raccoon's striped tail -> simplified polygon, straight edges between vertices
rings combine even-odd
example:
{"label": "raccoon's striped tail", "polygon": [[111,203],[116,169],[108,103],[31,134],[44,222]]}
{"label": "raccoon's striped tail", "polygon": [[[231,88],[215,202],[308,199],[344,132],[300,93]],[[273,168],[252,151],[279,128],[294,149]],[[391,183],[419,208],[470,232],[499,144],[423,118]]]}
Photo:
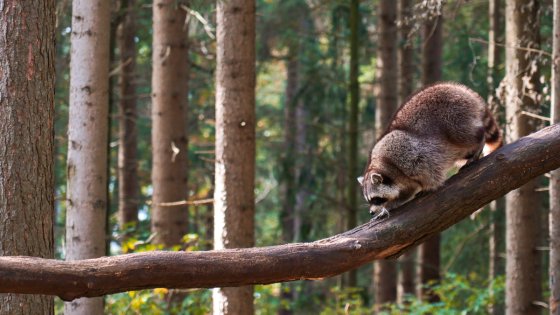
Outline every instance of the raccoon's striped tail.
{"label": "raccoon's striped tail", "polygon": [[503,145],[503,141],[502,132],[490,110],[486,108],[483,120],[485,133],[485,139],[484,156],[494,151]]}

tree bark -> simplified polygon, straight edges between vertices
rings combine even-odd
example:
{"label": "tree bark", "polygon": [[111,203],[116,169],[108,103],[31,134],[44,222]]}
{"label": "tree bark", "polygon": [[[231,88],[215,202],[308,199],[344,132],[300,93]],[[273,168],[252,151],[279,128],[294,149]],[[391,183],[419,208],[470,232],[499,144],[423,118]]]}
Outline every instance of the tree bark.
{"label": "tree bark", "polygon": [[418,198],[392,211],[391,216],[384,220],[371,221],[352,230],[329,238],[309,243],[300,243],[260,248],[230,249],[202,252],[146,252],[78,261],[61,261],[29,257],[0,257],[0,293],[55,294],[66,300],[84,296],[97,296],[125,291],[159,287],[188,288],[238,286],[252,284],[264,284],[305,279],[310,280],[333,276],[378,259],[393,258],[465,218],[492,200],[522,185],[529,180],[556,168],[560,167],[560,124],[556,124],[506,146],[474,163],[446,181],[443,187],[434,192]]}
{"label": "tree bark", "polygon": [[[503,117],[503,107],[500,107],[499,100],[495,95],[499,82],[499,73],[498,68],[501,59],[502,49],[499,45],[503,40],[503,13],[501,0],[490,0],[488,10],[489,23],[488,44],[488,62],[487,77],[488,93],[487,102],[493,112],[495,118]],[[497,276],[504,273],[504,266],[503,259],[500,255],[504,250],[504,238],[505,234],[504,223],[505,217],[504,213],[505,209],[505,202],[504,198],[500,198],[491,202],[489,206],[490,215],[489,234],[489,268],[488,279],[492,284]],[[494,314],[503,314],[503,303],[496,302],[489,305],[489,313]]]}
{"label": "tree bark", "polygon": [[[0,157],[0,227],[0,256],[11,256],[22,255],[53,258],[54,254],[53,228],[54,208],[54,140],[53,136],[54,132],[55,28],[55,1],[16,1],[0,3],[0,85]],[[54,314],[53,297],[38,295],[0,294],[0,315],[37,314]]]}
{"label": "tree bark", "polygon": [[[359,22],[360,18],[359,11],[359,0],[351,0],[350,5],[350,16],[349,20],[350,36],[350,62],[349,89],[350,103],[348,131],[349,144],[348,151],[348,170],[349,182],[347,194],[347,229],[355,227],[357,223],[357,188],[356,179],[359,173],[358,168],[358,136],[359,108],[360,88],[358,80],[359,72]],[[350,287],[356,287],[357,283],[357,270],[353,270],[347,275],[346,284]]]}
{"label": "tree bark", "polygon": [[442,38],[443,26],[443,15],[438,15],[427,20],[423,28],[422,66],[422,84],[425,86],[436,82],[442,80],[442,56],[443,42]]}
{"label": "tree bark", "polygon": [[[296,123],[295,105],[299,81],[298,76],[298,69],[297,50],[291,46],[290,57],[286,63],[286,84],[284,108],[284,148],[283,159],[282,194],[283,200],[281,217],[282,231],[282,238],[285,243],[294,242],[295,230],[295,211],[296,191],[295,168],[295,159],[296,133],[295,127]],[[285,315],[289,315],[293,314],[291,307],[293,300],[293,287],[288,284],[282,284],[281,299],[286,303],[281,303],[278,314]]]}
{"label": "tree bark", "polygon": [[169,0],[153,0],[153,48],[152,61],[153,65],[152,84],[152,148],[153,162],[151,175],[153,187],[151,229],[155,236],[153,241],[157,244],[162,244],[166,247],[181,244],[182,238],[187,232],[188,226],[188,205],[166,205],[165,203],[187,200],[188,195],[187,174],[188,144],[186,129],[186,121],[188,78],[188,56],[186,12],[181,6],[185,4],[181,1]]}
{"label": "tree bark", "polygon": [[[216,153],[214,207],[214,249],[249,247],[254,245],[254,217],[255,135],[255,0],[231,0],[217,2],[217,58],[216,81]],[[221,288],[213,290],[213,314],[253,314],[253,287],[247,286],[240,288]]]}
{"label": "tree bark", "polygon": [[[105,256],[105,235],[107,196],[107,156],[108,110],[110,3],[106,1],[93,1],[75,0],[73,4],[72,21],[70,77],[70,96],[68,138],[67,183],[66,243],[66,259],[70,261]],[[103,298],[93,299],[81,299],[65,304],[65,314],[103,314]]]}
{"label": "tree bark", "polygon": [[121,68],[119,79],[119,89],[120,93],[119,106],[119,140],[118,163],[119,202],[118,219],[119,225],[122,231],[138,222],[138,200],[139,188],[137,170],[137,116],[136,101],[137,103],[135,76],[136,60],[136,45],[135,41],[136,29],[136,0],[122,0],[123,19],[119,27],[117,37],[120,54],[119,59],[119,65]]}
{"label": "tree bark", "polygon": [[488,65],[487,74],[488,96],[487,100],[490,107],[494,109],[498,106],[496,97],[495,96],[495,90],[498,86],[499,82],[499,72],[497,69],[500,63],[502,49],[499,44],[503,41],[503,27],[502,25],[503,21],[502,15],[503,13],[502,6],[502,0],[489,0],[489,22],[488,45]]}
{"label": "tree bark", "polygon": [[[540,225],[540,193],[535,191],[539,181],[535,179],[520,188],[506,195],[506,244],[507,250],[506,273],[506,314],[540,314],[541,308],[532,302],[541,300],[540,267],[540,254],[536,249],[538,245]],[[506,78],[507,82],[506,95],[506,141],[510,142],[529,134],[535,130],[537,126],[535,119],[521,113],[521,111],[538,112],[539,105],[538,96],[538,80],[539,72],[535,59],[537,55],[517,48],[522,47],[539,48],[538,41],[539,24],[538,19],[539,6],[537,1],[507,0],[506,5]]]}
{"label": "tree bark", "polygon": [[[423,27],[423,32],[424,36],[423,40],[422,57],[422,85],[426,86],[441,80],[442,74],[442,51],[443,47],[442,32],[443,16],[440,15],[430,18]],[[440,235],[434,235],[419,247],[419,278],[421,285],[419,288],[419,297],[431,302],[437,302],[439,299],[427,286],[438,282],[440,278],[439,269],[440,271]]]}
{"label": "tree bark", "polygon": [[[549,220],[550,246],[550,263],[549,267],[550,279],[550,299],[549,304],[550,310],[550,314],[556,315],[560,315],[560,310],[559,306],[560,300],[560,170],[557,169],[551,172],[550,183],[550,216]],[[553,7],[553,35],[552,80],[552,98],[551,115],[552,123],[556,123],[560,122],[560,4],[559,0],[554,0]]]}
{"label": "tree bark", "polygon": [[[378,22],[379,24],[377,62],[377,90],[376,121],[375,125],[376,133],[376,138],[381,137],[398,107],[398,80],[397,57],[397,40],[398,38],[396,20],[397,20],[397,1],[380,1]],[[396,261],[377,261],[374,267],[375,307],[377,312],[381,311],[381,304],[396,301],[397,293],[397,268]]]}
{"label": "tree bark", "polygon": [[[414,48],[413,41],[408,38],[412,28],[410,20],[412,16],[412,4],[411,0],[399,0],[398,19],[400,23],[399,33],[399,37],[401,44],[398,48],[397,54],[399,70],[399,99],[398,103],[401,104],[414,92],[414,74],[415,70],[414,59]],[[411,249],[404,254],[399,260],[400,270],[400,275],[397,290],[397,299],[399,303],[403,303],[406,296],[413,296],[415,293],[415,282],[416,274],[415,270],[416,266],[415,262],[417,249]]]}

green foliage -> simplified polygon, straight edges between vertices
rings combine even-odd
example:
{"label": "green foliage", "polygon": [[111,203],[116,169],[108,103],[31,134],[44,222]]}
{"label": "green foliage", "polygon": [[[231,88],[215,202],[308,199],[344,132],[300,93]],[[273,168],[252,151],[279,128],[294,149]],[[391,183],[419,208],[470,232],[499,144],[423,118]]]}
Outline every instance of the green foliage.
{"label": "green foliage", "polygon": [[442,280],[440,284],[432,286],[431,288],[439,298],[441,302],[433,303],[424,302],[414,297],[409,297],[404,304],[395,304],[389,305],[389,310],[384,314],[408,314],[421,315],[428,314],[445,315],[488,314],[490,305],[502,304],[504,301],[505,278],[500,276],[490,283],[486,280],[481,279],[477,274],[473,273],[466,275],[448,273]]}
{"label": "green foliage", "polygon": [[[210,313],[211,297],[211,290],[183,290],[185,291],[170,290],[162,288],[151,290],[133,291],[111,295],[106,298],[105,309],[105,313],[110,314],[142,314],[167,315],[184,314],[201,315]],[[174,302],[174,295],[186,295],[182,300]]]}
{"label": "green foliage", "polygon": [[348,288],[332,287],[327,298],[327,303],[320,313],[322,315],[333,315],[352,314],[356,315],[361,314],[372,314],[372,309],[364,304],[363,298],[361,294],[363,290],[360,288]]}

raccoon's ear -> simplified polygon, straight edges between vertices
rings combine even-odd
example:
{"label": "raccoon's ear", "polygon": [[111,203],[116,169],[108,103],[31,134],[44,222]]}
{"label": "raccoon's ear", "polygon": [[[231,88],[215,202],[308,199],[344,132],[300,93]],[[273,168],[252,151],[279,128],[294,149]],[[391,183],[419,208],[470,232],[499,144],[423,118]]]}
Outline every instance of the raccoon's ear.
{"label": "raccoon's ear", "polygon": [[357,176],[357,182],[358,180],[359,184],[363,186],[363,182],[364,178],[363,176],[359,176],[358,178]]}
{"label": "raccoon's ear", "polygon": [[383,178],[381,174],[377,173],[373,173],[372,175],[371,173],[371,183],[375,185],[379,184],[383,182]]}

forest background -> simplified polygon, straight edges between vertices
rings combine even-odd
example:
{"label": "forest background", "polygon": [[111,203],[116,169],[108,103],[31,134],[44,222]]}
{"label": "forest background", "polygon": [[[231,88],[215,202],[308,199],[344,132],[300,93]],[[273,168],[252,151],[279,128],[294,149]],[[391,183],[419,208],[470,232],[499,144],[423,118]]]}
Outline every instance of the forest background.
{"label": "forest background", "polygon": [[[379,67],[382,1],[286,0],[258,0],[256,12],[256,105],[255,246],[312,241],[342,232],[370,219],[365,202],[359,196],[355,220],[350,218],[352,211],[347,195],[348,187],[354,185],[376,136],[380,92]],[[111,27],[108,152],[107,255],[170,248],[161,242],[155,242],[151,224],[154,189],[152,183],[152,68],[152,1],[121,1],[111,9]],[[460,82],[487,98],[502,124],[507,123],[503,112],[505,87],[499,84],[505,73],[504,24],[505,8],[501,2],[494,2],[500,26],[489,40],[491,16],[489,1],[450,0],[446,1],[400,1],[411,6],[405,14],[393,12],[398,48],[409,47],[412,56],[407,78],[403,79],[397,67],[393,70],[415,90],[423,86],[423,52],[429,38],[425,25],[437,17],[441,28],[440,80]],[[441,233],[440,282],[427,284],[434,290],[437,300],[432,302],[401,293],[380,310],[390,313],[457,313],[465,311],[471,314],[503,311],[505,300],[505,205],[498,203],[493,211],[482,211]],[[188,25],[188,106],[184,128],[188,138],[187,234],[171,249],[192,251],[213,249],[213,208],[215,149],[216,3],[194,0],[183,7]],[[319,281],[299,281],[286,285],[279,284],[256,286],[254,293],[255,314],[318,314],[369,313],[375,303],[373,264],[367,264],[357,272]],[[56,194],[55,239],[55,258],[65,259],[68,136],[72,2],[60,0],[56,6],[55,183]],[[156,289],[110,295],[105,298],[105,312],[113,314],[138,313],[176,313],[205,314],[211,311],[211,291]],[[119,195],[119,118],[119,101],[134,98],[137,111],[133,118],[137,132],[137,175],[136,220],[122,222]],[[542,118],[550,117],[550,97],[553,2],[543,0],[538,7],[540,46],[531,53],[532,66],[539,69],[539,99],[543,103],[535,113]],[[537,250],[542,259],[540,274],[544,295],[535,303],[547,306],[548,214],[547,180],[544,176],[539,182],[539,193],[534,201],[538,205],[541,228]],[[125,56],[118,28],[128,17],[134,16],[133,40],[134,56]],[[357,133],[352,134],[352,60],[357,63],[357,78],[359,85]],[[134,84],[133,95],[124,95],[121,89],[123,70],[132,63],[136,66],[128,78]],[[352,143],[358,148],[356,165],[351,154]],[[291,220],[286,220],[286,207],[293,208]],[[489,65],[490,45],[497,51]],[[419,268],[415,253],[407,257]],[[57,312],[62,312],[62,302],[57,299]],[[397,270],[404,270],[402,261],[395,265]],[[546,126],[546,120],[540,119],[538,127]],[[180,296],[179,303],[169,296]],[[421,285],[415,278],[418,291]]]}

